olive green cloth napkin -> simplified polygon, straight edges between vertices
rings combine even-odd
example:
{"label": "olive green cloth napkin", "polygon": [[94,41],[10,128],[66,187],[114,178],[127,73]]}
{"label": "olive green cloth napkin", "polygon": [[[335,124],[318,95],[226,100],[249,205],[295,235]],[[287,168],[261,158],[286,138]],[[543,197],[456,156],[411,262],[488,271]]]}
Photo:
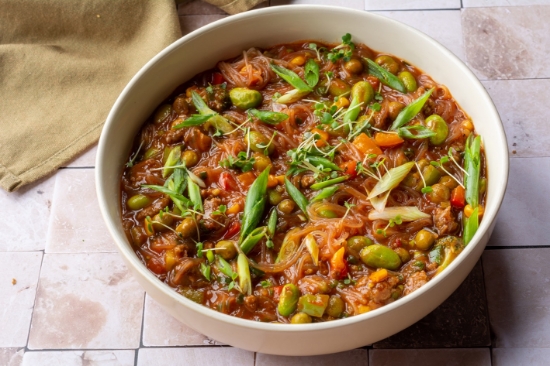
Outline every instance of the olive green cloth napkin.
{"label": "olive green cloth napkin", "polygon": [[154,55],[181,36],[181,32],[175,2],[170,0],[0,0],[0,186],[6,190],[13,191],[54,171],[97,141],[107,115],[118,95],[134,74]]}
{"label": "olive green cloth napkin", "polygon": [[230,14],[236,14],[250,9],[260,3],[267,0],[204,0],[204,1],[216,6]]}

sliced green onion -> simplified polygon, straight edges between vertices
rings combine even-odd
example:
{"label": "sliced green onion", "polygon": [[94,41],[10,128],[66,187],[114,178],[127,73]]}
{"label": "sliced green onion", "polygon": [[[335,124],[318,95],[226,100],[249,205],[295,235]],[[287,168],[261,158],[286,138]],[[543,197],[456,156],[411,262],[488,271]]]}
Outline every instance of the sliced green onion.
{"label": "sliced green onion", "polygon": [[232,267],[226,260],[219,256],[216,256],[217,260],[217,266],[220,271],[227,276],[233,280],[235,280],[238,276],[238,274],[233,271]]}
{"label": "sliced green onion", "polygon": [[305,83],[297,74],[292,71],[281,66],[275,64],[271,64],[271,69],[279,76],[299,91],[303,92],[307,91],[308,92],[312,92],[312,88]]}
{"label": "sliced green onion", "polygon": [[313,184],[309,187],[313,190],[319,190],[345,181],[350,178],[348,177],[350,176],[342,176],[335,178],[331,179],[321,182]]}
{"label": "sliced green onion", "polygon": [[287,114],[279,112],[270,111],[266,111],[254,109],[249,109],[248,112],[249,113],[261,121],[272,125],[276,125],[290,117]]}
{"label": "sliced green onion", "polygon": [[313,155],[309,155],[305,160],[306,160],[316,167],[318,168],[321,166],[328,169],[335,171],[339,171],[343,170],[340,167],[329,160],[325,158],[318,156]]}
{"label": "sliced green onion", "polygon": [[240,242],[242,243],[245,238],[254,230],[260,221],[264,211],[266,199],[268,177],[270,168],[268,167],[259,175],[250,187],[246,198],[244,211],[242,219],[242,224],[240,234]]}
{"label": "sliced green onion", "polygon": [[377,211],[382,211],[384,208],[388,197],[391,190],[397,186],[407,175],[415,164],[414,162],[409,162],[395,168],[389,169],[373,188],[367,198],[369,199]]}
{"label": "sliced green onion", "polygon": [[301,191],[297,188],[285,177],[285,185],[287,192],[290,196],[296,203],[298,206],[302,211],[307,218],[308,218],[307,210],[307,206],[309,203],[308,199],[303,195]]}
{"label": "sliced green onion", "polygon": [[319,250],[318,245],[315,239],[311,233],[304,238],[306,248],[307,248],[312,258],[313,262],[315,266],[318,266],[319,258]]}
{"label": "sliced green onion", "polygon": [[245,254],[248,254],[261,239],[264,238],[267,230],[268,229],[264,226],[255,229],[246,237],[240,245],[240,246],[242,250]]}
{"label": "sliced green onion", "polygon": [[466,142],[464,160],[464,167],[466,174],[464,178],[465,184],[465,200],[472,208],[476,208],[479,203],[479,191],[480,171],[481,153],[480,155],[481,145],[481,136],[474,137],[470,135]]}
{"label": "sliced green onion", "polygon": [[369,220],[386,220],[388,221],[394,219],[399,216],[402,222],[409,222],[414,221],[420,219],[432,217],[430,215],[425,213],[421,211],[415,206],[401,206],[399,207],[386,207],[383,211],[379,211],[373,210],[369,212],[368,217]]}
{"label": "sliced green onion", "polygon": [[408,93],[406,88],[399,78],[380,66],[375,62],[367,58],[363,58],[368,62],[369,73],[373,75],[379,79],[383,84],[388,86],[402,93]]}
{"label": "sliced green onion", "polygon": [[467,245],[471,240],[475,234],[479,226],[479,207],[476,207],[473,211],[469,218],[464,219],[464,230],[463,234],[464,244]]}
{"label": "sliced green onion", "polygon": [[314,88],[317,84],[319,80],[319,66],[313,59],[309,59],[306,64],[304,69],[305,73],[305,79],[308,85],[312,88]]}
{"label": "sliced green onion", "polygon": [[172,148],[167,158],[162,171],[162,177],[165,178],[172,174],[174,170],[173,166],[178,165],[179,160],[181,156],[181,145],[180,147],[179,145]]}
{"label": "sliced green onion", "polygon": [[287,92],[282,96],[277,99],[276,102],[282,104],[288,104],[293,103],[299,100],[310,93],[310,91],[304,91],[296,89]]}
{"label": "sliced green onion", "polygon": [[212,250],[207,250],[206,253],[206,257],[209,263],[213,263],[215,259],[214,254]]}
{"label": "sliced green onion", "polygon": [[270,215],[268,222],[267,230],[269,237],[273,237],[275,233],[277,224],[278,216],[277,210],[275,209],[273,209]]}
{"label": "sliced green onion", "polygon": [[210,281],[211,279],[211,268],[210,266],[205,264],[206,263],[201,263],[200,267],[200,271],[203,276],[204,276],[206,280]]}
{"label": "sliced green onion", "polygon": [[239,253],[237,262],[239,281],[239,286],[242,293],[250,295],[252,294],[252,287],[251,280],[250,271],[246,255]]}
{"label": "sliced green onion", "polygon": [[325,188],[310,201],[313,202],[319,201],[332,196],[340,188],[337,186],[333,186]]}
{"label": "sliced green onion", "polygon": [[188,178],[188,188],[189,198],[193,204],[194,210],[199,212],[203,212],[204,210],[199,186],[189,177]]}
{"label": "sliced green onion", "polygon": [[201,125],[203,124],[209,119],[215,115],[213,114],[200,115],[195,114],[188,118],[181,123],[171,128],[174,129],[179,129],[184,127],[188,127]]}
{"label": "sliced green onion", "polygon": [[412,102],[408,105],[400,112],[390,128],[390,130],[395,130],[403,126],[413,119],[422,109],[424,105],[434,89],[432,88],[426,92],[421,96],[417,99]]}
{"label": "sliced green onion", "polygon": [[190,170],[186,170],[187,173],[190,179],[194,182],[200,187],[202,188],[206,188],[206,185],[203,180],[196,175],[192,172]]}
{"label": "sliced green onion", "polygon": [[186,197],[182,195],[177,193],[172,190],[162,186],[154,185],[143,185],[140,187],[145,188],[147,188],[152,189],[165,194],[169,195],[172,199],[173,200],[174,198],[181,201],[187,206],[191,204],[191,201]]}
{"label": "sliced green onion", "polygon": [[225,133],[233,132],[233,128],[227,119],[223,117],[213,110],[209,108],[200,95],[193,91],[192,94],[192,99],[193,103],[200,114],[205,116],[208,115],[212,115],[207,121],[213,125],[216,129]]}
{"label": "sliced green onion", "polygon": [[[396,130],[398,134],[401,138],[414,139],[419,139],[428,138],[437,134],[435,132],[423,126],[419,125],[415,125],[413,126],[409,126],[401,127]],[[415,135],[410,131],[416,131]]]}

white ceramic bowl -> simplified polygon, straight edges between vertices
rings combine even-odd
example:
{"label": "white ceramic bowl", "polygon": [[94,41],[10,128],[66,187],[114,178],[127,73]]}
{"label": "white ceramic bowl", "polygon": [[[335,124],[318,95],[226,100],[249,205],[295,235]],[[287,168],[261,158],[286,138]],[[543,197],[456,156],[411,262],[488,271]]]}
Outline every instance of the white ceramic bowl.
{"label": "white ceramic bowl", "polygon": [[[97,192],[102,213],[112,236],[128,267],[150,296],[163,306],[170,314],[192,328],[218,341],[252,351],[284,355],[310,355],[332,353],[367,345],[389,336],[413,324],[442,303],[463,281],[479,258],[493,229],[497,213],[504,195],[508,174],[508,154],[505,134],[496,109],[484,88],[468,68],[448,50],[426,35],[400,23],[375,14],[334,7],[294,5],[268,8],[232,16],[206,26],[180,39],[162,51],[143,67],[124,89],[109,114],[100,139],[96,167]],[[473,120],[477,131],[484,139],[489,176],[486,210],[478,231],[469,245],[447,269],[417,291],[395,302],[365,314],[323,323],[296,325],[266,324],[229,316],[197,304],[176,293],[173,289],[161,282],[140,262],[128,242],[122,228],[120,216],[120,177],[134,138],[148,115],[179,85],[201,71],[214,67],[217,61],[237,56],[245,49],[253,46],[262,47],[301,40],[315,40],[337,43],[345,33],[351,33],[355,42],[363,43],[374,49],[396,55],[423,70],[436,81],[447,86],[457,101]]]}

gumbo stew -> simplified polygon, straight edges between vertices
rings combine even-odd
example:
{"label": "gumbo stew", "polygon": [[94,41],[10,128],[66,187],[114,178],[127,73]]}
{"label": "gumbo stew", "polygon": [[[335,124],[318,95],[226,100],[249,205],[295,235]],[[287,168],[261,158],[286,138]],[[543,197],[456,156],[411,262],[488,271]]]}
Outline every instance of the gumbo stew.
{"label": "gumbo stew", "polygon": [[453,98],[449,90],[406,61],[352,42],[348,33],[337,46],[310,41],[279,45],[266,49],[250,48],[234,59],[223,61],[178,87],[147,120],[137,137],[121,180],[122,222],[138,257],[161,280],[191,300],[226,314],[263,322],[302,323],[326,321],[368,312],[408,295],[445,269],[471,240],[482,217],[485,200],[486,172],[481,142],[470,119]]}

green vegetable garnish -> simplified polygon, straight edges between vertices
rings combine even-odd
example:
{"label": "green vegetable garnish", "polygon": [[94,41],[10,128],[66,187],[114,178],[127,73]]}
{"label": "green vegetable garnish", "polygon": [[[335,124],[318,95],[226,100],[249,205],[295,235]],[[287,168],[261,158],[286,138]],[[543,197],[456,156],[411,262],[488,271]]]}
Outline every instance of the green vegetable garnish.
{"label": "green vegetable garnish", "polygon": [[319,190],[345,181],[350,178],[348,177],[350,176],[342,176],[335,178],[331,179],[311,185],[310,188],[313,190]]}
{"label": "green vegetable garnish", "polygon": [[194,210],[199,212],[203,212],[203,208],[202,199],[199,186],[189,177],[188,178],[188,191],[190,200],[193,204],[193,208]]}
{"label": "green vegetable garnish", "polygon": [[319,66],[313,59],[309,59],[306,64],[304,69],[305,73],[305,79],[308,85],[312,88],[314,88],[317,84],[319,80]]}
{"label": "green vegetable garnish", "polygon": [[259,175],[250,187],[246,198],[244,211],[242,219],[242,223],[240,235],[240,243],[242,243],[250,233],[254,230],[261,219],[264,210],[267,197],[266,197],[268,177],[270,168],[268,167]]}
{"label": "green vegetable garnish", "polygon": [[240,253],[237,260],[237,264],[239,280],[239,285],[241,293],[251,295],[252,293],[252,287],[251,280],[250,271],[246,255]]}
{"label": "green vegetable garnish", "polygon": [[381,83],[398,91],[402,93],[408,93],[406,88],[399,78],[380,66],[375,62],[367,58],[364,58],[368,64],[369,72],[371,74],[379,79]]}
{"label": "green vegetable garnish", "polygon": [[275,64],[271,64],[271,69],[279,76],[291,85],[296,89],[300,91],[306,91],[311,92],[312,88],[301,79],[297,74],[292,71],[281,66]]}
{"label": "green vegetable garnish", "polygon": [[285,185],[287,192],[290,196],[296,203],[298,206],[302,211],[306,217],[308,217],[307,210],[307,206],[309,203],[308,199],[303,195],[301,191],[297,188],[285,177]]}
{"label": "green vegetable garnish", "polygon": [[242,250],[245,254],[248,254],[259,241],[263,238],[264,238],[267,230],[268,229],[264,226],[256,228],[250,232],[240,245]]}
{"label": "green vegetable garnish", "polygon": [[269,124],[276,125],[290,117],[287,114],[279,112],[267,111],[260,110],[254,109],[250,109],[249,108],[248,113],[257,118],[261,121]]}
{"label": "green vegetable garnish", "polygon": [[331,197],[333,195],[334,195],[339,188],[338,186],[331,186],[333,187],[329,187],[322,189],[322,191],[314,197],[311,201],[312,202],[320,201],[320,200]]}
{"label": "green vegetable garnish", "polygon": [[171,128],[174,129],[179,129],[184,127],[188,127],[202,125],[212,117],[215,115],[213,114],[200,115],[195,114],[188,118],[181,123]]}
{"label": "green vegetable garnish", "polygon": [[273,209],[270,215],[267,228],[268,235],[272,238],[274,235],[275,234],[278,217],[277,210]]}
{"label": "green vegetable garnish", "polygon": [[395,130],[403,126],[413,119],[422,109],[424,105],[434,89],[432,88],[426,92],[420,97],[412,102],[408,105],[400,112],[389,130]]}
{"label": "green vegetable garnish", "polygon": [[200,95],[193,91],[192,94],[192,99],[193,103],[198,111],[200,115],[206,116],[211,115],[207,121],[213,125],[216,129],[224,133],[232,132],[233,128],[227,119],[220,115],[216,112],[208,107]]}

